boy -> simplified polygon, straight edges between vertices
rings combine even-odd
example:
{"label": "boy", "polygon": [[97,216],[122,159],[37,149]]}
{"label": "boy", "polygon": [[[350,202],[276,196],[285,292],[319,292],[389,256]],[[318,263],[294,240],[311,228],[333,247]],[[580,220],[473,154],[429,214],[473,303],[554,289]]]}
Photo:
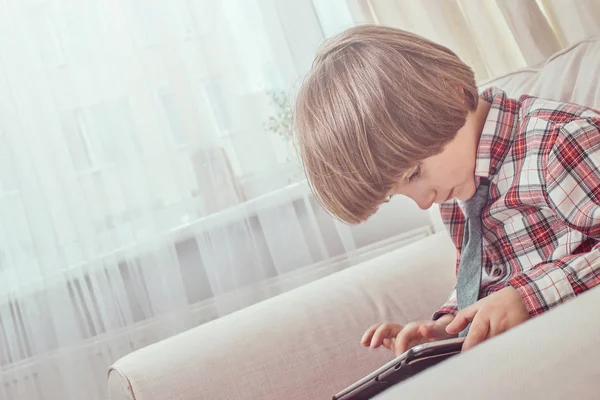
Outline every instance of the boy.
{"label": "boy", "polygon": [[365,220],[393,194],[409,196],[424,210],[439,202],[443,220],[458,251],[457,272],[460,268],[465,232],[465,206],[481,193],[485,195],[483,208],[477,216],[481,226],[479,253],[476,270],[481,278],[474,304],[458,309],[456,289],[430,321],[417,321],[404,325],[391,323],[377,324],[367,329],[361,344],[375,348],[383,346],[399,354],[419,343],[453,337],[470,325],[463,349],[468,349],[572,298],[600,283],[600,113],[589,108],[526,96],[515,101],[497,88],[488,89],[479,96],[472,70],[448,49],[408,32],[377,26],[361,26],[349,30],[328,41],[321,49],[298,95],[295,110],[295,121],[300,153],[308,180],[317,198],[328,211],[346,223],[358,223]]}

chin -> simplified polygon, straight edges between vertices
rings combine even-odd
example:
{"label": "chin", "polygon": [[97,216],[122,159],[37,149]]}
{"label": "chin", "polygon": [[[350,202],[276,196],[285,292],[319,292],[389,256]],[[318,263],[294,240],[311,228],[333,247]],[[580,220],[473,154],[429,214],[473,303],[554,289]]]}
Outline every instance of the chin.
{"label": "chin", "polygon": [[468,187],[463,187],[463,189],[456,197],[461,201],[466,201],[472,198],[476,192],[476,188],[474,182],[473,183],[467,186]]}

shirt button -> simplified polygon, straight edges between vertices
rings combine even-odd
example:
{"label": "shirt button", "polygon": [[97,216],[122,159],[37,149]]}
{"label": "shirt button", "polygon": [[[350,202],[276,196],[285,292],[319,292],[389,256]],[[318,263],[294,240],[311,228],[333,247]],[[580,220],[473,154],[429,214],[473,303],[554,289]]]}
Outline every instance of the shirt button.
{"label": "shirt button", "polygon": [[490,173],[491,175],[495,175],[497,172],[497,171],[496,167],[491,167],[490,169]]}
{"label": "shirt button", "polygon": [[501,276],[502,272],[501,268],[495,267],[492,271],[493,276],[497,277]]}

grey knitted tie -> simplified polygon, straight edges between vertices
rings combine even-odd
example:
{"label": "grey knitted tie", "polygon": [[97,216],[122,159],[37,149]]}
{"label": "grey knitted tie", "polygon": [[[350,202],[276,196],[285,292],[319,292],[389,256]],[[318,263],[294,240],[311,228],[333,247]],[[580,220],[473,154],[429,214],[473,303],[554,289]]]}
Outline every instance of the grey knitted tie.
{"label": "grey knitted tie", "polygon": [[[465,227],[463,239],[459,269],[457,279],[457,305],[459,310],[466,308],[477,301],[479,297],[483,264],[482,255],[482,220],[481,216],[482,210],[488,199],[489,187],[489,179],[482,178],[479,186],[474,196],[463,204],[463,211],[465,215]],[[470,325],[458,334],[465,337],[468,332]]]}

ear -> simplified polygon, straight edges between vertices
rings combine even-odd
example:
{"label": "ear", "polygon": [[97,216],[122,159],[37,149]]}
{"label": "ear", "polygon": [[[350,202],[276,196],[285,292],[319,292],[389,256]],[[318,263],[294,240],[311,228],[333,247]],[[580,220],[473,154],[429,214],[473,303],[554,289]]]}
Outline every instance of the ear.
{"label": "ear", "polygon": [[460,101],[463,103],[461,104],[469,109],[467,110],[473,111],[477,110],[479,99],[479,95],[474,95],[465,88],[459,85],[455,85],[456,89],[461,95],[459,95]]}

